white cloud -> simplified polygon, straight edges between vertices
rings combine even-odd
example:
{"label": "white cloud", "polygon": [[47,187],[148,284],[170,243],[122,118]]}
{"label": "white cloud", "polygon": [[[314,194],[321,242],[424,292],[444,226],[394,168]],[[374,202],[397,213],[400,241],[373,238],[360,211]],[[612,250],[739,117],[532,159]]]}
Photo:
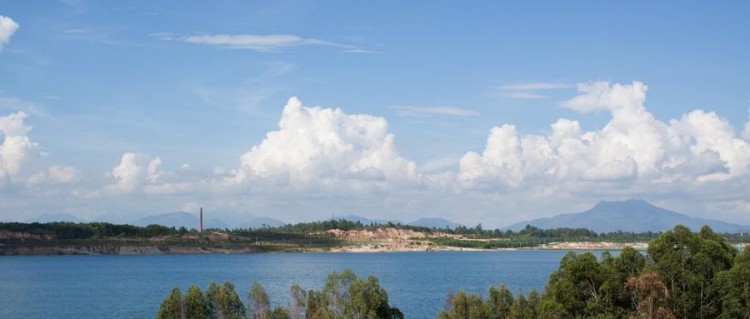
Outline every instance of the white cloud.
{"label": "white cloud", "polygon": [[0,15],[0,52],[6,44],[9,43],[12,36],[16,31],[20,27],[14,20],[9,17]]}
{"label": "white cloud", "polygon": [[[137,159],[138,155],[129,151],[128,153],[123,154],[119,164],[112,169],[111,174],[114,180],[114,182],[106,187],[106,190],[116,193],[127,193],[135,191],[139,182],[139,175],[141,175],[142,167],[138,162],[144,162]],[[140,157],[144,157],[142,154]]]}
{"label": "white cloud", "polygon": [[528,82],[526,83],[520,83],[501,85],[494,87],[490,95],[504,98],[515,99],[546,99],[550,97],[539,92],[544,91],[562,89],[572,88],[572,85],[563,83],[541,82]]}
{"label": "white cloud", "polygon": [[24,123],[24,119],[29,116],[23,112],[18,112],[6,116],[0,117],[0,181],[19,174],[26,159],[33,154],[37,146],[26,134],[32,129]]}
{"label": "white cloud", "polygon": [[69,183],[74,181],[78,179],[77,173],[74,167],[68,166],[53,165],[48,168],[48,172],[50,180],[57,183]]}
{"label": "white cloud", "polygon": [[680,120],[671,120],[668,124],[657,120],[644,108],[647,86],[639,82],[628,84],[611,84],[604,81],[578,85],[579,95],[563,103],[563,106],[583,113],[599,110],[609,111],[612,119],[601,130],[582,132],[577,121],[562,118],[553,124],[549,135],[519,135],[513,125],[506,124],[491,130],[483,153],[468,152],[461,160],[457,178],[461,184],[471,187],[494,185],[516,188],[549,186],[566,187],[577,184],[596,189],[591,183],[615,183],[620,190],[626,192],[639,192],[633,185],[658,185],[668,182],[699,187],[705,183],[745,178],[750,174],[750,144],[737,137],[728,121],[711,112],[696,110],[686,114]]}
{"label": "white cloud", "polygon": [[309,38],[304,38],[296,35],[282,34],[259,35],[257,34],[232,34],[196,35],[177,37],[169,33],[159,33],[154,35],[163,40],[178,40],[190,43],[219,46],[236,49],[247,49],[264,52],[275,51],[294,46],[327,46],[342,49],[346,52],[356,53],[360,52],[364,53],[369,51],[353,46],[324,40]]}
{"label": "white cloud", "polygon": [[[750,115],[744,127],[744,132],[743,130],[742,136],[746,141],[750,142]],[[750,107],[748,110],[748,113],[750,113]]]}
{"label": "white cloud", "polygon": [[479,114],[475,111],[457,107],[445,106],[423,107],[417,106],[397,106],[393,107],[397,112],[398,115],[403,116],[414,116],[437,115],[441,115],[464,116],[462,117],[478,115]]}
{"label": "white cloud", "polygon": [[382,118],[361,114],[349,115],[338,109],[315,107],[303,107],[298,98],[291,98],[283,110],[279,125],[279,130],[269,132],[264,140],[241,157],[241,167],[233,173],[231,182],[237,184],[247,184],[264,183],[268,185],[286,185],[298,189],[348,189],[373,186],[378,187],[416,181],[416,165],[400,156],[394,144],[394,135],[388,132],[387,122]]}
{"label": "white cloud", "polygon": [[181,194],[194,191],[203,185],[206,182],[188,173],[190,169],[188,164],[183,164],[174,172],[160,170],[162,162],[160,157],[142,153],[126,152],[122,156],[118,165],[114,167],[109,174],[112,178],[112,182],[104,187],[104,193],[112,195],[141,193],[147,195],[160,195]]}
{"label": "white cloud", "polygon": [[127,152],[122,156],[119,164],[112,169],[111,174],[113,182],[105,187],[106,191],[112,193],[132,193],[138,190],[140,186],[146,182],[153,183],[157,182],[160,174],[157,170],[161,162],[160,158],[145,154]]}
{"label": "white cloud", "polygon": [[27,184],[30,186],[40,185],[41,184],[47,182],[55,184],[65,184],[74,182],[78,180],[79,178],[77,170],[73,167],[69,166],[53,165],[46,170],[38,172],[30,177],[29,178]]}

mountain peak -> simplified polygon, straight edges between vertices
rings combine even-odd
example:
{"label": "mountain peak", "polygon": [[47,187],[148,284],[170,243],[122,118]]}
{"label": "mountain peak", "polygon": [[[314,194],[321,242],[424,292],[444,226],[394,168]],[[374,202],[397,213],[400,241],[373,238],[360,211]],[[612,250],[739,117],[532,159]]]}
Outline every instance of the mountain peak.
{"label": "mountain peak", "polygon": [[609,201],[603,200],[598,202],[592,209],[593,210],[600,208],[620,207],[624,206],[629,207],[657,207],[642,199],[626,199],[628,200],[616,201]]}
{"label": "mountain peak", "polygon": [[717,232],[727,232],[731,233],[744,232],[750,230],[748,226],[732,224],[720,221],[692,217],[666,209],[655,206],[642,199],[629,199],[621,201],[601,201],[590,209],[580,213],[566,214],[519,223],[508,227],[508,229],[519,230],[527,224],[544,229],[564,227],[575,228],[586,228],[598,232],[626,231],[637,232],[644,232],[651,231],[656,232],[670,229],[679,224],[698,230],[701,226],[707,225]]}

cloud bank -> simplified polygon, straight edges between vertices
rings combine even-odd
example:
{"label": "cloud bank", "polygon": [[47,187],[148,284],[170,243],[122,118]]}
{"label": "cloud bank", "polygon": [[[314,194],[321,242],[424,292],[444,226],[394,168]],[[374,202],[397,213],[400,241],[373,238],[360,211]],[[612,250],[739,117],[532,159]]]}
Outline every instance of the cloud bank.
{"label": "cloud bank", "polygon": [[[56,164],[29,171],[30,159],[38,157],[38,145],[28,137],[31,127],[24,123],[28,113],[16,112],[0,118],[0,185],[14,183],[37,189],[43,187],[60,189],[57,194],[74,194],[81,200],[115,202],[135,198],[177,208],[209,198],[229,211],[251,207],[265,212],[291,214],[302,220],[322,218],[320,214],[345,211],[379,217],[408,219],[430,215],[442,216],[463,222],[501,226],[525,219],[551,214],[574,211],[578,208],[560,211],[560,207],[584,207],[603,199],[645,198],[658,204],[671,203],[671,208],[702,206],[705,210],[736,221],[747,221],[750,193],[750,145],[747,124],[737,130],[725,119],[713,112],[693,110],[675,119],[664,121],[655,118],[646,108],[647,85],[639,82],[624,84],[604,82],[578,84],[578,94],[560,105],[583,114],[598,111],[608,112],[611,118],[603,127],[585,131],[576,119],[560,118],[539,134],[521,134],[515,124],[504,123],[490,129],[483,149],[449,156],[437,162],[429,162],[420,167],[400,154],[386,119],[366,114],[350,114],[341,109],[303,105],[299,98],[290,98],[281,113],[277,129],[268,132],[263,140],[237,156],[237,167],[209,172],[194,171],[187,163],[176,169],[164,169],[160,156],[131,151],[125,152],[100,183],[73,167]],[[423,112],[444,114],[446,110],[416,109]]]}
{"label": "cloud bank", "polygon": [[578,85],[579,95],[563,103],[564,107],[583,113],[604,109],[611,114],[611,119],[601,130],[583,132],[576,120],[560,119],[551,125],[551,133],[544,135],[520,135],[513,124],[507,124],[491,129],[483,153],[469,152],[461,160],[457,181],[468,187],[493,186],[511,188],[531,187],[541,184],[567,185],[580,182],[616,183],[621,190],[637,191],[631,187],[637,182],[654,185],[663,184],[700,186],[709,183],[745,178],[750,170],[750,144],[738,137],[728,121],[711,112],[695,110],[667,123],[658,120],[644,108],[647,88],[643,83],[613,84],[606,82],[595,82]]}

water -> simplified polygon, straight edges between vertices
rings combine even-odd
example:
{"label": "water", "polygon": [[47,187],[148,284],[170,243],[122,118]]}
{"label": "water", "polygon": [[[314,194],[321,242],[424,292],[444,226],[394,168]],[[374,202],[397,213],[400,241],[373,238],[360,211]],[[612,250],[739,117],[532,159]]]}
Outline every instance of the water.
{"label": "water", "polygon": [[198,284],[204,291],[209,281],[233,281],[243,301],[252,282],[257,281],[263,285],[276,305],[285,305],[289,300],[289,287],[296,282],[306,289],[321,289],[329,272],[351,268],[358,276],[375,275],[389,294],[389,303],[401,309],[408,318],[434,318],[443,306],[448,292],[460,289],[485,294],[490,285],[506,284],[513,293],[526,292],[532,288],[542,289],[550,273],[557,268],[564,251],[517,251],[379,253],[345,254],[308,253],[303,254],[291,253],[229,255],[147,255],[125,256],[12,256],[0,257],[0,318],[153,318],[161,301],[172,287],[178,287],[184,292],[191,283]]}

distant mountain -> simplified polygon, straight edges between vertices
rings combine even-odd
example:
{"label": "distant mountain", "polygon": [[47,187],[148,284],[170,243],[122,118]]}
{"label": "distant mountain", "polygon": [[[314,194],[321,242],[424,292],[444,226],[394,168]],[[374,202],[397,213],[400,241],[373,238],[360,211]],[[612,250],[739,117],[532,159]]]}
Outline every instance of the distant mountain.
{"label": "distant mountain", "polygon": [[624,201],[601,201],[589,210],[579,213],[558,215],[553,217],[536,219],[531,221],[518,223],[505,228],[515,231],[523,229],[527,224],[533,226],[544,229],[563,227],[578,228],[587,228],[597,232],[611,232],[620,230],[631,232],[657,232],[671,229],[678,224],[684,225],[695,231],[704,225],[708,225],[716,232],[723,232],[734,233],[750,231],[750,226],[738,225],[715,220],[696,218],[655,206],[643,200],[632,199]]}
{"label": "distant mountain", "polygon": [[[174,212],[162,214],[147,216],[134,221],[133,224],[137,226],[146,226],[151,224],[155,224],[170,227],[184,227],[188,229],[198,229],[200,226],[200,222],[199,217],[187,212]],[[228,228],[227,224],[216,218],[204,220],[204,228],[217,228],[221,229]]]}
{"label": "distant mountain", "polygon": [[29,223],[36,222],[42,223],[59,222],[68,222],[79,223],[88,222],[85,220],[77,217],[67,213],[54,213],[50,214],[45,214],[30,218],[24,221]]}
{"label": "distant mountain", "polygon": [[255,229],[257,228],[261,228],[265,226],[270,227],[280,227],[286,225],[287,223],[277,219],[269,217],[256,217],[245,223],[240,224],[240,228],[251,228]]}

